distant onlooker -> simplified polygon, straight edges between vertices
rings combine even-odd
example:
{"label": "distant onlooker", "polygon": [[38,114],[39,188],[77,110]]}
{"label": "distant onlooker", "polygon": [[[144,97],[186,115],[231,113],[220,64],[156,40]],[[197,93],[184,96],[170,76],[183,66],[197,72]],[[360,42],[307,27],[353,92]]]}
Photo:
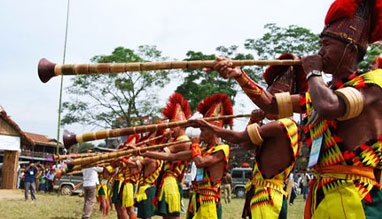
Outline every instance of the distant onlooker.
{"label": "distant onlooker", "polygon": [[224,193],[224,200],[226,204],[230,203],[231,201],[232,182],[232,177],[230,173],[227,173],[225,177],[222,178],[222,183],[221,188]]}
{"label": "distant onlooker", "polygon": [[34,200],[36,200],[36,189],[35,180],[35,176],[37,172],[37,168],[36,168],[34,163],[31,161],[25,170],[24,179],[24,188],[25,200],[28,200],[29,198],[29,192],[30,190],[32,202]]}
{"label": "distant onlooker", "polygon": [[304,172],[303,176],[302,174],[298,181],[298,185],[299,185],[301,189],[301,192],[303,195],[304,202],[307,198],[307,197],[309,190],[309,182],[311,179],[310,175],[306,172]]}
{"label": "distant onlooker", "polygon": [[45,176],[46,176],[46,191],[49,192],[53,191],[53,183],[55,175],[55,169],[53,168],[51,168]]}
{"label": "distant onlooker", "polygon": [[43,169],[39,179],[40,181],[39,187],[38,189],[39,191],[43,191],[46,192],[46,181],[45,170]]}
{"label": "distant onlooker", "polygon": [[88,168],[82,169],[83,179],[84,199],[85,202],[84,202],[82,219],[86,219],[90,218],[93,210],[94,205],[96,201],[96,187],[99,182],[98,173],[102,172],[104,168],[100,167],[92,167]]}

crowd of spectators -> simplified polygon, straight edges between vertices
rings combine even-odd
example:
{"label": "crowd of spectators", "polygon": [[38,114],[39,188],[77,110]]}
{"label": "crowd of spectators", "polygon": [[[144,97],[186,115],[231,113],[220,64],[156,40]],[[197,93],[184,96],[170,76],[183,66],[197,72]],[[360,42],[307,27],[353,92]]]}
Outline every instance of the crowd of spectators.
{"label": "crowd of spectators", "polygon": [[[36,162],[35,164],[36,172],[34,175],[34,179],[35,187],[37,192],[51,192],[53,191],[53,187],[56,179],[55,174],[55,164],[53,163],[48,163],[44,164],[40,162]],[[23,165],[19,168],[18,172],[18,176],[17,183],[16,187],[20,189],[24,189],[25,177],[26,177],[25,172],[26,169],[28,165]]]}

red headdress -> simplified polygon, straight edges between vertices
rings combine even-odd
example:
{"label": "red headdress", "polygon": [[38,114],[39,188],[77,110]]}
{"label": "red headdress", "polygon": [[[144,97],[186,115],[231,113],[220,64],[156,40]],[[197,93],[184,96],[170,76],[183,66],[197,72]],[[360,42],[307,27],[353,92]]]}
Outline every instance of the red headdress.
{"label": "red headdress", "polygon": [[378,69],[378,68],[382,69],[382,55],[380,55],[376,57],[375,63],[373,67],[374,69]]}
{"label": "red headdress", "polygon": [[[233,115],[232,103],[231,102],[229,98],[226,94],[216,94],[205,98],[202,102],[200,102],[196,110],[202,114],[204,118],[209,117],[214,117],[226,115]],[[222,127],[226,124],[231,125],[233,125],[233,120],[231,117],[230,119],[222,120],[217,120],[209,122],[217,126]]]}
{"label": "red headdress", "polygon": [[[287,66],[283,66],[271,66],[267,68],[263,74],[263,77],[266,82],[268,86],[267,90],[273,94],[283,92],[289,92],[292,94],[305,93],[308,89],[308,84],[306,80],[306,75],[301,65]],[[298,59],[293,54],[287,53],[283,53],[278,59],[282,60],[283,59]]]}
{"label": "red headdress", "polygon": [[139,142],[140,138],[140,135],[138,134],[132,134],[128,136],[124,143],[120,144],[117,149],[118,150],[120,150],[126,148],[130,145],[134,145]]}
{"label": "red headdress", "polygon": [[180,121],[187,120],[190,118],[191,114],[191,110],[188,101],[184,99],[184,97],[179,93],[175,92],[174,94],[170,96],[167,104],[163,110],[163,115],[172,122],[176,121]]}
{"label": "red headdress", "polygon": [[365,53],[368,45],[368,44],[378,41],[382,39],[382,1],[378,0],[336,0],[330,7],[325,19],[325,26],[320,36],[328,36],[342,41],[346,43],[352,43],[356,45]]}

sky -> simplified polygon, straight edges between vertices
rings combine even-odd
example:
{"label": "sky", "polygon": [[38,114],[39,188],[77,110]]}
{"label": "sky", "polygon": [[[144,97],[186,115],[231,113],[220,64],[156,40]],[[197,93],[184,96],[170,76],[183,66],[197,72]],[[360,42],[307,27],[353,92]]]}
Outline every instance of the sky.
{"label": "sky", "polygon": [[[38,79],[37,68],[39,60],[44,57],[57,64],[77,64],[90,63],[90,58],[96,55],[110,55],[115,48],[121,46],[135,50],[141,45],[153,45],[171,60],[183,60],[189,50],[212,54],[216,52],[215,47],[237,45],[242,47],[245,40],[263,37],[265,24],[274,23],[278,26],[287,28],[291,24],[309,29],[314,33],[320,33],[324,25],[324,18],[332,0],[309,1],[303,0],[274,0],[270,1],[248,0],[227,1],[209,0],[138,0],[134,1],[128,0],[10,0],[2,2],[0,10],[0,76],[0,105],[24,132],[40,134],[61,140],[64,128],[78,134],[95,130],[85,126],[62,127],[58,133],[58,115],[61,77],[56,77],[44,84]],[[249,113],[254,106],[248,99],[243,98],[240,105],[234,109],[234,114]],[[75,76],[65,76],[63,87],[70,85],[69,78]],[[169,87],[167,97],[171,95],[175,88]],[[63,100],[68,97],[64,88],[62,96]],[[168,101],[163,97],[163,105]]]}

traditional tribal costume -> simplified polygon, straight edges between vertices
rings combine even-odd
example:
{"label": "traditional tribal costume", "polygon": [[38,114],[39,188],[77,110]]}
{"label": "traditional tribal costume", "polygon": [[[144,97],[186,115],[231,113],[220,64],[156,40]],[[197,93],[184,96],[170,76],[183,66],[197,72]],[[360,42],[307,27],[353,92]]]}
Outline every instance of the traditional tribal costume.
{"label": "traditional tribal costume", "polygon": [[[246,185],[247,194],[242,217],[257,218],[287,218],[287,193],[284,189],[284,184],[293,170],[296,158],[300,149],[298,128],[295,122],[291,119],[287,118],[293,116],[293,110],[289,110],[288,107],[283,106],[287,101],[288,92],[292,94],[304,93],[308,90],[308,85],[305,79],[306,75],[301,66],[269,66],[263,74],[263,76],[268,86],[267,91],[275,95],[276,101],[280,107],[278,117],[283,119],[277,120],[284,130],[290,141],[290,147],[293,152],[293,161],[284,169],[270,179],[264,179],[257,162],[254,163],[252,180]],[[265,94],[264,90],[257,84],[244,72],[240,75],[242,76],[235,78],[250,99],[256,104],[256,100]],[[284,53],[277,59],[296,59],[295,56],[289,53]],[[261,149],[261,145],[254,155],[261,156],[259,152]],[[252,139],[256,138],[250,135],[251,141],[255,143]],[[254,123],[251,120],[249,124]],[[259,161],[259,157],[255,158]],[[262,144],[260,141],[258,145]]]}
{"label": "traditional tribal costume", "polygon": [[[132,158],[131,157],[128,157],[121,159],[121,163],[123,166],[124,179],[121,186],[119,196],[121,197],[122,201],[122,207],[127,208],[133,208],[134,206],[134,200],[136,185],[138,182],[140,175],[140,171],[138,170],[132,171],[132,169],[131,168],[127,166],[128,160]],[[124,144],[125,147],[129,147],[129,145],[134,145],[139,142],[140,138],[140,134],[132,134],[134,135],[129,135]]]}
{"label": "traditional tribal costume", "polygon": [[[204,170],[199,181],[196,178],[192,183],[192,189],[187,214],[187,218],[199,219],[203,218],[210,219],[217,218],[222,219],[221,194],[221,181],[216,183],[212,183],[209,176],[210,174],[208,170]],[[202,148],[202,156],[210,155],[219,151],[223,151],[225,155],[225,160],[226,164],[224,168],[224,175],[227,173],[228,169],[229,150],[229,145],[223,144],[221,145],[210,145],[205,148]]]}
{"label": "traditional tribal costume", "polygon": [[[280,172],[270,179],[264,179],[257,162],[255,162],[252,173],[252,178],[246,186],[247,194],[247,198],[250,199],[249,206],[251,213],[250,218],[287,218],[287,194],[283,187],[285,182],[292,171],[294,167],[294,162],[293,162],[285,169]],[[298,128],[293,120],[285,118],[277,120],[285,130],[285,134],[289,137],[291,150],[293,150],[294,161],[297,157],[299,148],[298,135]],[[261,147],[256,151],[262,150]],[[255,156],[259,156],[256,152]]]}
{"label": "traditional tribal costume", "polygon": [[[182,161],[164,161],[162,168],[161,175],[158,180],[155,200],[157,203],[157,209],[156,214],[161,215],[168,215],[179,216],[181,209],[181,198],[183,194],[183,190],[180,182],[184,175],[185,168],[188,162],[189,161]],[[189,136],[183,135],[178,137],[175,141],[180,141],[189,140]]]}
{"label": "traditional tribal costume", "polygon": [[[181,208],[181,199],[183,191],[181,185],[181,181],[184,175],[185,168],[188,162],[189,161],[164,161],[162,166],[162,170],[157,182],[157,186],[154,201],[155,206],[156,204],[156,214],[163,216],[163,215],[180,216]],[[167,118],[172,122],[179,121],[187,120],[191,116],[191,112],[189,104],[180,93],[175,93],[171,95],[162,113]],[[174,142],[179,141],[190,140],[187,135],[182,135],[175,138]],[[168,148],[164,148],[164,151],[168,153],[172,153]]]}
{"label": "traditional tribal costume", "polygon": [[[321,120],[313,119],[317,113],[313,109],[309,93],[302,101],[302,105],[306,107],[308,118],[308,125],[307,129],[310,142],[315,143],[318,139],[322,139],[320,152],[317,164],[313,167],[315,172],[315,179],[310,183],[311,187],[305,210],[305,218],[381,218],[382,198],[381,185],[376,180],[375,173],[380,173],[382,166],[382,135],[368,141],[352,150],[348,150],[339,136],[337,126],[341,120],[349,120],[358,116],[363,110],[365,98],[359,90],[369,87],[376,86],[382,88],[382,70],[378,69],[367,73],[355,73],[331,85],[331,89],[346,103],[346,112],[343,117],[332,120]],[[337,0],[331,5],[325,19],[326,26],[321,34],[322,37],[330,37],[350,45],[355,45],[357,49],[365,53],[369,43],[382,39],[381,33],[382,15],[382,0],[360,0],[356,1],[350,0]],[[340,208],[333,208],[333,206],[340,206]]]}
{"label": "traditional tribal costume", "polygon": [[155,171],[153,172],[148,176],[143,178],[143,174],[144,170],[142,169],[137,191],[135,198],[136,204],[137,209],[138,207],[138,218],[150,218],[155,215],[155,208],[153,204],[154,197],[155,195],[155,191],[156,189],[155,184],[159,176],[161,170],[162,162],[161,160],[156,160],[156,165],[157,167]]}
{"label": "traditional tribal costume", "polygon": [[[221,194],[221,179],[225,176],[228,171],[228,162],[230,149],[228,144],[219,144],[217,145],[209,145],[201,148],[201,152],[199,156],[205,157],[222,151],[224,154],[224,166],[223,175],[219,180],[214,182],[210,176],[211,174],[208,167],[206,168],[197,168],[196,176],[192,183],[192,189],[187,214],[188,219],[222,219]],[[204,118],[221,116],[226,115],[232,115],[233,113],[231,101],[227,95],[223,94],[216,94],[206,98],[198,105],[197,110],[202,114]],[[233,119],[229,119],[227,120],[220,120],[210,121],[214,126],[223,127],[223,125],[233,125]]]}
{"label": "traditional tribal costume", "polygon": [[[353,151],[346,150],[341,138],[337,134],[337,120],[323,120],[316,124],[307,127],[309,138],[308,143],[319,136],[323,136],[323,143],[319,161],[314,168],[316,177],[311,184],[310,194],[305,211],[313,213],[313,218],[353,218],[369,218],[368,215],[379,215],[382,208],[382,198],[381,185],[376,180],[374,176],[374,169],[380,169],[382,165],[382,135],[375,139],[371,139]],[[333,84],[332,89],[335,90],[350,87],[361,89],[369,86],[376,85],[382,88],[382,70],[378,69],[367,73],[356,73],[343,80],[342,83]],[[312,111],[312,107],[309,94],[307,94],[305,99],[306,103],[302,102],[308,112],[309,118]],[[335,204],[334,203],[338,206],[343,206],[342,210],[329,207]]]}
{"label": "traditional tribal costume", "polygon": [[104,178],[100,177],[100,184],[97,185],[97,190],[96,195],[97,201],[100,205],[100,211],[101,211],[103,216],[107,216],[110,210],[110,205],[111,203],[109,199],[110,199],[110,192],[109,183],[107,179],[102,179]]}

